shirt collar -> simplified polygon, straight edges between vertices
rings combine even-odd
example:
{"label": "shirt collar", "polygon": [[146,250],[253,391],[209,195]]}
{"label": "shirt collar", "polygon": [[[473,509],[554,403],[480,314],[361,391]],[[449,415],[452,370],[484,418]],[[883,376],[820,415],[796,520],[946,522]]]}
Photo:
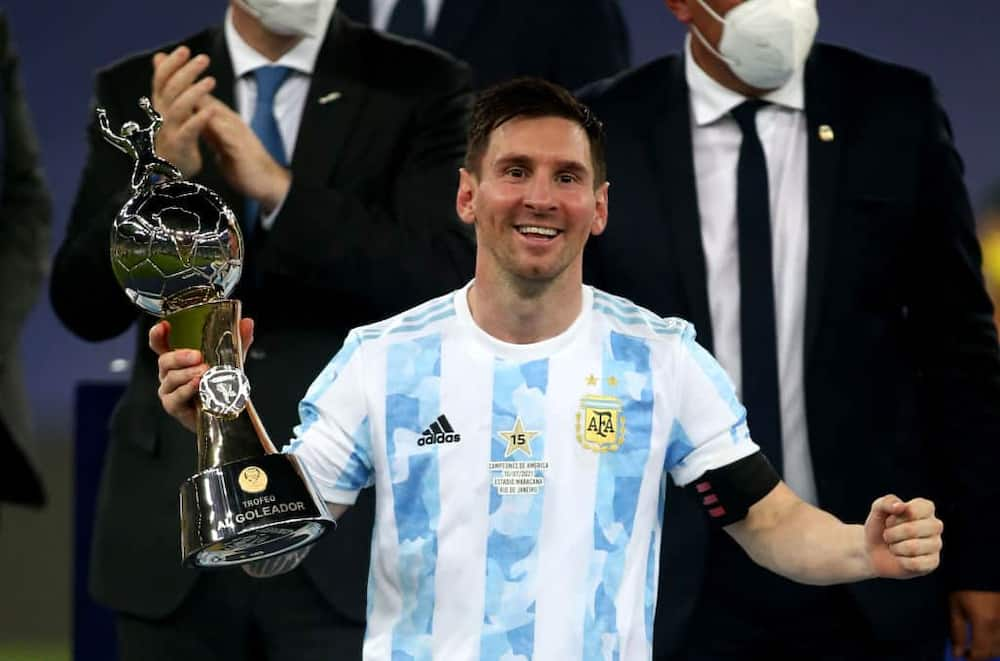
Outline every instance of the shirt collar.
{"label": "shirt collar", "polygon": [[[726,115],[734,108],[745,101],[746,97],[722,85],[710,77],[695,61],[691,51],[691,34],[685,40],[685,77],[690,93],[692,115],[697,126],[704,126],[712,123]],[[785,85],[762,96],[762,100],[797,111],[804,111],[804,65],[796,69],[791,78]]]}
{"label": "shirt collar", "polygon": [[226,41],[233,67],[235,78],[238,79],[262,66],[276,65],[285,66],[297,72],[311,76],[328,27],[325,26],[322,33],[314,37],[303,37],[298,44],[273,63],[251,46],[240,36],[233,23],[231,9],[227,9],[224,28]]}

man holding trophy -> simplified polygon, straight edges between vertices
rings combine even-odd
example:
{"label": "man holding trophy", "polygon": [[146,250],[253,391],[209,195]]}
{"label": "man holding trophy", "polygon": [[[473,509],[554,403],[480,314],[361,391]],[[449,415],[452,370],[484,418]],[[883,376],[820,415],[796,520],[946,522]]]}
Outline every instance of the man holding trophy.
{"label": "man holding trophy", "polygon": [[[582,284],[583,247],[590,236],[603,233],[609,218],[603,126],[563,88],[536,79],[523,79],[484,90],[473,109],[467,152],[456,196],[457,214],[477,232],[476,278],[464,287],[383,321],[356,328],[304,395],[294,440],[283,449],[306,465],[333,516],[346,516],[360,494],[374,486],[379,506],[374,532],[365,659],[650,659],[666,471],[698,501],[709,519],[729,533],[758,564],[800,582],[821,585],[880,577],[903,579],[927,574],[939,565],[942,525],[930,500],[886,495],[874,501],[864,525],[848,525],[799,499],[779,478],[752,439],[731,382],[712,357],[694,341],[694,329],[680,318],[662,319],[623,299]],[[150,330],[149,345],[159,355],[160,397],[165,409],[192,431],[200,427],[205,404],[195,396],[209,373],[203,352],[177,349],[172,327],[160,323]],[[275,576],[290,570],[310,552],[302,548],[251,564],[254,575]],[[243,341],[251,341],[252,324],[242,323]]]}
{"label": "man holding trophy", "polygon": [[[161,50],[126,59],[98,73],[94,101],[107,112],[106,132],[95,114],[90,127],[90,151],[66,237],[55,260],[50,297],[61,320],[80,337],[97,340],[115,337],[138,319],[142,338],[152,320],[135,309],[152,281],[186,273],[192,265],[216,271],[210,287],[218,298],[240,279],[233,295],[265,327],[243,365],[253,386],[253,404],[272,430],[291,429],[297,400],[320,363],[332,356],[350,328],[377,319],[460,285],[471,272],[471,241],[454,216],[450,192],[463,149],[468,70],[439,53],[356,26],[335,11],[334,0],[261,2],[233,0],[223,23]],[[202,468],[226,464],[225,443],[195,449],[184,430],[161,411],[156,400],[157,366],[147,351],[139,349],[126,392],[112,419],[89,579],[94,597],[118,613],[119,659],[359,659],[373,502],[366,497],[339,524],[342,535],[325,535],[301,568],[274,581],[256,582],[237,569],[203,572],[182,567],[177,488]],[[177,221],[183,231],[176,238],[179,271],[142,267],[136,254],[121,253],[116,267],[140,278],[129,297],[122,294],[107,250],[112,224],[137,184],[174,191],[172,167],[185,179],[214,190],[222,205],[205,202],[194,215],[179,202],[152,209],[147,220]],[[276,483],[272,471],[254,461],[233,475],[233,483],[262,491],[241,497],[263,516],[308,505],[307,499],[264,502]],[[231,258],[204,260],[202,221],[210,217],[225,238],[214,250],[233,250],[236,234],[219,208],[233,209],[242,234],[243,268],[227,268]],[[221,366],[243,361],[226,323],[214,324]],[[230,372],[215,380],[217,400],[239,405],[240,380]],[[170,165],[134,166],[104,140],[110,132],[122,146]],[[259,537],[236,544],[252,555]],[[154,152],[146,152],[146,131],[155,132]],[[190,492],[200,497],[213,492],[204,484]],[[249,418],[251,406],[223,427]],[[226,560],[216,547],[205,559]],[[136,105],[141,96],[152,100],[147,110]]]}

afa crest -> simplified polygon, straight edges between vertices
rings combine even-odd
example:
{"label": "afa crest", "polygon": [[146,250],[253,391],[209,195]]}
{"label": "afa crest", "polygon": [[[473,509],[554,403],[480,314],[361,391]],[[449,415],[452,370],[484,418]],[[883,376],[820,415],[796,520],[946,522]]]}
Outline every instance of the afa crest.
{"label": "afa crest", "polygon": [[576,417],[576,429],[578,442],[586,449],[596,452],[615,452],[622,446],[625,438],[625,418],[622,412],[622,404],[620,399],[614,396],[596,395],[589,395],[581,398],[581,405]]}

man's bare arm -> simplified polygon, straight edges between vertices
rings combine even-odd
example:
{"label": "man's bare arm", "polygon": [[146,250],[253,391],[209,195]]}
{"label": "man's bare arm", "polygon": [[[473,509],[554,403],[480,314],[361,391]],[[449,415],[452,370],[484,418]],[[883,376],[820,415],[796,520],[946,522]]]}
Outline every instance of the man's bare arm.
{"label": "man's bare arm", "polygon": [[751,507],[745,519],[724,527],[758,564],[798,582],[819,585],[862,580],[873,577],[910,578],[928,573],[939,565],[943,523],[935,517],[933,502],[918,498],[905,503],[895,496],[887,495],[875,501],[864,525],[846,525],[830,514],[804,502],[783,483],[779,483],[772,491]]}

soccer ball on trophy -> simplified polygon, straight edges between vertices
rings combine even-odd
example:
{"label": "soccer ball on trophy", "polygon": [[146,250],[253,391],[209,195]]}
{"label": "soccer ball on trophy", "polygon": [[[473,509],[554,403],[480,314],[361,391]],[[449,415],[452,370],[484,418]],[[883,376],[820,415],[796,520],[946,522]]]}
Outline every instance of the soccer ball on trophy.
{"label": "soccer ball on trophy", "polygon": [[114,274],[131,301],[147,313],[162,316],[198,304],[227,298],[238,283],[242,266],[242,243],[234,215],[216,193],[203,186],[183,180],[169,180],[150,187],[130,199],[113,222],[111,237],[111,255]]}
{"label": "soccer ball on trophy", "polygon": [[145,129],[134,122],[126,122],[119,133],[112,131],[104,108],[97,108],[100,129],[106,140],[133,159],[131,183],[133,195],[120,210],[112,225],[111,256],[114,274],[132,302],[145,312],[161,317],[192,306],[227,298],[239,281],[243,255],[242,239],[235,216],[219,195],[205,186],[184,180],[179,170],[155,153],[155,138],[163,119],[153,108],[148,98],[143,97],[138,103],[151,121]]}

